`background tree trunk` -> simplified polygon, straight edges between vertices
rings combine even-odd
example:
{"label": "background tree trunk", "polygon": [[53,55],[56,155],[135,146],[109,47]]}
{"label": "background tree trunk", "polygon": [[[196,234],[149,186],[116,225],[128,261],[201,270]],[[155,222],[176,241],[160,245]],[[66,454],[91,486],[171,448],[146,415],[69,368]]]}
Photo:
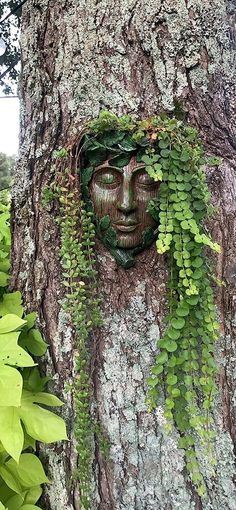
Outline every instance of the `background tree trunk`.
{"label": "background tree trunk", "polygon": [[[220,363],[219,396],[215,408],[218,466],[214,480],[210,479],[204,452],[200,451],[201,465],[209,491],[208,497],[201,500],[196,494],[185,473],[182,453],[177,446],[177,431],[167,438],[162,429],[162,408],[152,415],[147,413],[145,403],[146,379],[156,351],[156,343],[165,313],[165,293],[166,271],[164,257],[157,256],[153,247],[138,256],[136,266],[128,271],[118,267],[108,252],[98,243],[97,256],[104,325],[91,339],[96,347],[94,382],[95,401],[103,430],[111,445],[109,460],[105,461],[97,444],[94,450],[94,492],[91,510],[236,510],[236,505],[232,479],[234,471],[233,442],[236,430],[233,412],[235,383],[234,378],[235,349],[233,335],[235,324],[235,227],[236,189],[235,164],[235,2],[222,0],[90,0],[39,0],[29,0],[23,8],[22,36],[21,121],[21,149],[14,191],[13,220],[13,287],[23,289],[27,309],[38,310],[40,324],[51,347],[44,363],[46,371],[53,376],[53,386],[66,403],[64,410],[70,434],[73,421],[72,402],[68,386],[72,380],[73,339],[60,306],[63,291],[60,283],[59,236],[54,209],[42,206],[42,189],[51,182],[52,152],[59,146],[67,145],[88,118],[96,116],[102,107],[119,113],[129,113],[144,117],[182,106],[186,114],[186,119],[198,128],[204,141],[207,152],[220,155],[224,160],[218,169],[209,171],[209,181],[218,212],[208,225],[214,237],[224,248],[215,262],[218,274],[227,283],[217,294],[222,321],[222,337],[217,349]],[[47,510],[76,510],[80,508],[77,489],[71,479],[75,465],[73,442],[41,449],[53,484],[46,489],[45,506]]]}

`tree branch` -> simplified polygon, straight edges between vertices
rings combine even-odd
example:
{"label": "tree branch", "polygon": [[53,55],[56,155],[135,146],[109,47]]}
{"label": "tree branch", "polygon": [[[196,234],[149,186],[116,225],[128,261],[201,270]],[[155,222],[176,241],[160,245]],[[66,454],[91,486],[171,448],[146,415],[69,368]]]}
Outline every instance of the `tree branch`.
{"label": "tree branch", "polygon": [[11,12],[6,15],[4,19],[0,21],[0,25],[4,23],[7,19],[25,4],[27,0],[22,0],[19,5],[17,5]]}
{"label": "tree branch", "polygon": [[0,80],[2,80],[6,75],[7,74],[15,67],[16,63],[13,64],[4,71],[0,76]]}

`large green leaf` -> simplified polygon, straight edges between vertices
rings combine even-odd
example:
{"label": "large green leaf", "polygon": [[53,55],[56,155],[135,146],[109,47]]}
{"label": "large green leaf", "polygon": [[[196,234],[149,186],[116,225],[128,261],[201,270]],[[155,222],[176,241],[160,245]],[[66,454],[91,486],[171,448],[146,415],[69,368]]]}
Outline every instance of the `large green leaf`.
{"label": "large green leaf", "polygon": [[[25,426],[27,433],[35,439],[41,441],[45,443],[49,443],[54,442],[59,440],[63,440],[67,439],[65,424],[63,419],[51,412],[42,408],[34,403],[29,399],[29,392],[23,392],[22,404],[18,411],[19,415]],[[34,397],[34,402],[37,401],[37,393]],[[47,405],[52,405],[48,401]]]}
{"label": "large green leaf", "polygon": [[35,356],[41,356],[46,353],[47,347],[48,347],[46,343],[43,339],[41,334],[39,330],[38,330],[34,328],[26,332],[23,330],[19,338],[19,345],[24,348],[26,348],[29,352]]}
{"label": "large green leaf", "polygon": [[[0,499],[1,503],[8,507],[8,505],[7,503],[10,498],[15,495],[14,491],[7,486],[4,481],[0,478],[1,482],[0,483]],[[22,503],[23,505],[23,501],[22,499]]]}
{"label": "large green leaf", "polygon": [[32,312],[24,316],[24,320],[28,323],[24,326],[24,330],[28,330],[32,328],[33,328],[34,325],[37,317],[37,314],[34,312]]}
{"label": "large green leaf", "polygon": [[23,453],[20,457],[18,464],[15,460],[11,459],[5,464],[6,469],[12,474],[13,478],[19,481],[20,485],[24,488],[29,488],[40,485],[43,483],[48,483],[49,481],[45,473],[42,465],[40,460],[34,454],[30,453]]}
{"label": "large green leaf", "polygon": [[17,330],[21,328],[26,324],[26,321],[21,319],[17,315],[13,314],[8,314],[6,315],[0,319],[0,334],[2,334]]}
{"label": "large green leaf", "polygon": [[82,177],[82,184],[85,186],[87,186],[89,183],[92,177],[94,171],[94,167],[87,167],[82,170],[81,179]]}
{"label": "large green leaf", "polygon": [[109,161],[110,165],[116,166],[119,168],[121,168],[125,166],[129,163],[131,156],[130,154],[120,153],[122,154],[119,154],[113,158],[112,157]]}
{"label": "large green leaf", "polygon": [[107,153],[106,149],[100,148],[96,149],[87,151],[86,156],[88,159],[91,166],[95,166],[101,164],[106,158]]}
{"label": "large green leaf", "polygon": [[113,248],[117,245],[117,235],[115,230],[113,227],[109,227],[106,232],[103,238],[103,242],[110,247],[114,247]]}
{"label": "large green leaf", "polygon": [[[8,510],[18,510],[22,509],[22,506],[30,505],[31,506],[35,504],[39,499],[42,493],[42,489],[41,486],[34,486],[29,489],[23,490],[20,494],[16,494],[8,488],[11,495],[7,498],[6,495],[3,499],[3,501],[6,506]],[[33,506],[33,508],[39,508],[34,506]],[[1,487],[0,491],[1,493],[2,485]],[[5,487],[8,487],[5,485],[4,483]]]}
{"label": "large green leaf", "polygon": [[8,222],[10,217],[8,209],[8,206],[3,206],[3,208],[1,203],[1,207],[0,224],[0,231],[3,238],[3,236],[7,238],[8,238],[9,234],[9,226]]}
{"label": "large green leaf", "polygon": [[38,403],[46,405],[52,407],[62,406],[64,404],[63,403],[59,398],[52,394],[44,392],[41,392],[33,393],[29,391],[24,390],[24,395],[23,399],[24,403],[28,402],[29,403]]}
{"label": "large green leaf", "polygon": [[18,291],[10,293],[8,293],[4,294],[2,300],[0,304],[0,316],[4,316],[8,314],[14,314],[21,318],[23,314],[23,310],[21,293]]}
{"label": "large green leaf", "polygon": [[23,369],[23,373],[24,387],[27,390],[34,393],[43,392],[47,383],[51,378],[49,377],[41,377],[40,374],[38,367],[33,367],[35,368],[27,368]]}
{"label": "large green leaf", "polygon": [[41,486],[34,486],[36,487],[32,487],[28,490],[27,491],[26,496],[25,494],[24,504],[33,505],[38,501],[42,493],[42,489]]}
{"label": "large green leaf", "polygon": [[55,414],[35,404],[34,402],[42,403],[49,406],[62,405],[61,401],[52,395],[44,393],[35,394],[23,390],[21,403],[21,407],[8,407],[4,406],[0,407],[0,439],[6,451],[17,461],[22,451],[24,440],[24,435],[21,423],[21,419],[24,424],[26,431],[33,439],[41,441],[45,443],[50,443],[61,440],[67,440],[67,435],[64,420]]}
{"label": "large green leaf", "polygon": [[19,373],[17,369],[1,364],[0,365],[0,406],[20,406],[23,382],[21,374]]}
{"label": "large green leaf", "polygon": [[32,448],[35,452],[36,446],[36,442],[32,437],[28,435],[26,431],[24,431],[24,439],[23,450],[25,450],[29,448],[29,447]]}
{"label": "large green leaf", "polygon": [[19,462],[18,464],[12,459],[6,462],[4,466],[0,466],[0,475],[3,481],[0,488],[0,496],[8,510],[18,510],[25,507],[39,508],[34,506],[42,494],[41,484],[50,482],[46,476],[40,460],[35,455],[28,453],[21,455]]}
{"label": "large green leaf", "polygon": [[[17,344],[20,332],[12,332],[14,331],[8,333],[0,334],[0,362],[3,362],[4,364],[15,365],[21,367],[35,366],[34,362],[30,355],[23,349]],[[2,320],[9,316],[5,316]]]}
{"label": "large green leaf", "polygon": [[122,142],[118,143],[119,148],[123,151],[127,152],[131,152],[135,150],[136,150],[137,146],[136,144],[130,135],[128,135],[123,138]]}
{"label": "large green leaf", "polygon": [[21,506],[21,510],[41,510],[38,506],[32,505],[27,505],[29,504],[25,505],[22,507]]}
{"label": "large green leaf", "polygon": [[0,287],[6,287],[8,283],[9,277],[7,274],[1,271],[0,272]]}
{"label": "large green leaf", "polygon": [[112,148],[111,147],[116,145],[124,138],[125,134],[126,133],[112,130],[106,133],[103,133],[101,137],[98,138],[99,142],[100,142],[105,146],[108,148]]}
{"label": "large green leaf", "polygon": [[22,494],[15,494],[8,499],[5,503],[7,505],[7,509],[10,510],[19,510],[21,509],[24,502],[24,493]]}
{"label": "large green leaf", "polygon": [[2,252],[0,249],[0,271],[4,273],[8,273],[8,272],[10,268],[10,263],[8,257],[6,258],[1,258],[1,252]]}
{"label": "large green leaf", "polygon": [[4,481],[8,486],[11,489],[17,494],[21,494],[22,490],[22,487],[19,480],[14,476],[8,468],[7,463],[5,464],[0,466],[0,475]]}
{"label": "large green leaf", "polygon": [[3,445],[8,454],[12,456],[18,462],[23,447],[24,439],[24,435],[19,416],[18,408],[14,407],[8,407],[0,407],[0,438]]}

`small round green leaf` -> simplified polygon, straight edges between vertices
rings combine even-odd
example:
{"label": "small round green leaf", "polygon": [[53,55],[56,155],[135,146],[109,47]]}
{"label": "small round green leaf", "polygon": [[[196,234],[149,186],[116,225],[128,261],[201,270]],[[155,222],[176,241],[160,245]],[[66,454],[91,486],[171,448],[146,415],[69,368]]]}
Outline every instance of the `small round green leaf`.
{"label": "small round green leaf", "polygon": [[162,365],[158,365],[153,367],[152,368],[151,370],[152,374],[157,375],[161,374],[163,371],[163,367]]}
{"label": "small round green leaf", "polygon": [[186,302],[182,304],[177,308],[176,312],[179,317],[184,317],[188,315],[190,310],[189,307],[189,306]]}
{"label": "small round green leaf", "polygon": [[181,227],[185,230],[189,230],[189,224],[187,220],[185,220],[181,222]]}
{"label": "small round green leaf", "polygon": [[192,277],[193,279],[197,280],[202,278],[203,274],[203,272],[199,269],[197,269],[193,272]]}
{"label": "small round green leaf", "polygon": [[161,364],[161,365],[165,363],[168,359],[168,355],[167,352],[164,351],[160,353],[156,358],[156,362],[157,364]]}
{"label": "small round green leaf", "polygon": [[174,329],[179,330],[183,328],[185,324],[185,319],[181,317],[177,318],[172,319],[171,323]]}
{"label": "small round green leaf", "polygon": [[152,388],[158,385],[159,383],[159,379],[156,377],[152,377],[148,378],[147,382],[148,386],[150,386]]}
{"label": "small round green leaf", "polygon": [[168,398],[165,400],[165,405],[167,409],[173,409],[175,405],[174,401],[172,399]]}
{"label": "small round green leaf", "polygon": [[167,377],[167,384],[171,386],[176,384],[178,379],[177,380],[177,376],[173,374],[168,374]]}
{"label": "small round green leaf", "polygon": [[173,340],[166,340],[165,343],[165,347],[168,352],[172,352],[176,351],[178,347],[177,343]]}
{"label": "small round green leaf", "polygon": [[187,303],[191,305],[191,306],[195,306],[198,302],[199,300],[198,296],[193,296],[189,297],[186,299]]}
{"label": "small round green leaf", "polygon": [[180,336],[180,331],[177,331],[179,330],[173,328],[169,328],[167,331],[167,335],[173,340],[177,340]]}
{"label": "small round green leaf", "polygon": [[192,262],[192,266],[196,268],[200,268],[203,264],[203,259],[200,257],[196,257]]}
{"label": "small round green leaf", "polygon": [[171,392],[172,397],[175,398],[179,397],[181,394],[180,389],[178,388],[173,388]]}

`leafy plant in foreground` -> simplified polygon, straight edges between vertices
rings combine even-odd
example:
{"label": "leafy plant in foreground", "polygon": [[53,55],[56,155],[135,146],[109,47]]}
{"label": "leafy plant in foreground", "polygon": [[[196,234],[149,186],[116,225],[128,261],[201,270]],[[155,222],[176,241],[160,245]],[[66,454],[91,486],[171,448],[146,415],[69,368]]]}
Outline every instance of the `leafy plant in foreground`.
{"label": "leafy plant in foreground", "polygon": [[0,471],[0,509],[13,510],[28,510],[39,509],[35,505],[42,493],[41,483],[49,482],[40,461],[33,452],[36,440],[48,443],[67,438],[64,420],[42,406],[52,407],[62,405],[61,401],[55,396],[44,391],[48,378],[41,378],[36,364],[31,355],[40,356],[46,352],[47,346],[40,333],[34,326],[36,317],[35,313],[24,315],[21,296],[20,292],[7,293],[6,288],[8,280],[10,240],[9,215],[9,207],[6,200],[2,200],[6,203],[0,203],[0,310]]}

